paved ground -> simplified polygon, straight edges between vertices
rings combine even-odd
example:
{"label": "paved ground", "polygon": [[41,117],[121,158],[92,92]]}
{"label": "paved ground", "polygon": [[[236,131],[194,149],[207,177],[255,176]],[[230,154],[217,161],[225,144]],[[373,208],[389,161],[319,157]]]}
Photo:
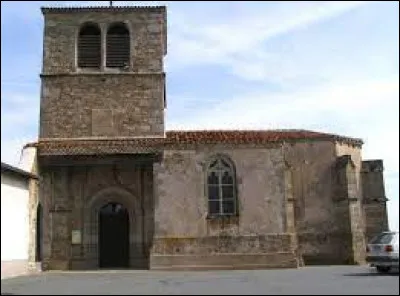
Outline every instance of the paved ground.
{"label": "paved ground", "polygon": [[319,294],[326,295],[348,294],[353,295],[399,295],[399,271],[386,275],[380,275],[367,266],[335,266],[331,267],[307,267],[298,269],[274,270],[186,272],[136,271],[58,272],[49,272],[44,274],[18,277],[1,280],[1,295],[42,294],[80,294],[165,294],[174,295],[193,294],[215,294],[237,295],[241,294],[278,295],[300,294],[315,295]]}

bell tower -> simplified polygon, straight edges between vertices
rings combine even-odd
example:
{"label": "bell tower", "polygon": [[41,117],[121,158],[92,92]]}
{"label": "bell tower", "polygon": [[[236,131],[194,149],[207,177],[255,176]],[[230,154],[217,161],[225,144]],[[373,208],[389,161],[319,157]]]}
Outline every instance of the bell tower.
{"label": "bell tower", "polygon": [[[166,7],[117,7],[104,7],[62,8],[42,8],[44,24],[43,64],[41,78],[40,126],[37,165],[41,180],[37,196],[43,210],[42,270],[100,268],[106,261],[114,266],[136,268],[149,266],[149,257],[154,219],[153,166],[160,158],[164,136],[165,80],[163,59],[166,54]],[[124,235],[110,245],[105,237],[115,234],[100,218],[102,210],[110,204],[118,204],[123,206],[127,214],[124,221]],[[123,248],[124,258],[117,258]]]}
{"label": "bell tower", "polygon": [[44,34],[40,120],[40,139],[115,138],[164,137],[165,79],[163,59],[166,54],[166,7],[115,7],[111,5],[107,7],[61,8],[42,8],[44,19]]}

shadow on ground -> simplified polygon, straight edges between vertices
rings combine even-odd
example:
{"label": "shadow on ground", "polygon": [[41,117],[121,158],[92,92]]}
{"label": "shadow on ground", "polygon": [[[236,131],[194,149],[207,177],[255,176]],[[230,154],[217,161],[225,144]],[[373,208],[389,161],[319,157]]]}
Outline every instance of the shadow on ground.
{"label": "shadow on ground", "polygon": [[365,271],[367,272],[357,273],[347,273],[342,275],[346,276],[361,277],[376,277],[393,276],[399,276],[399,271],[393,271],[386,273],[379,273],[375,271]]}

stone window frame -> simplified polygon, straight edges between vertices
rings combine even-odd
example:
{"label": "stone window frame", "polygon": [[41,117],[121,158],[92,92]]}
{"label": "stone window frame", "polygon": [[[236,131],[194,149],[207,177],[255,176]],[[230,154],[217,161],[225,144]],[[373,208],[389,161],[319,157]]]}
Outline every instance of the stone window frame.
{"label": "stone window frame", "polygon": [[[221,218],[235,216],[239,216],[239,208],[237,184],[237,177],[235,164],[229,156],[222,154],[217,154],[212,157],[206,162],[205,177],[205,194],[207,205],[207,219]],[[209,182],[208,178],[211,172],[216,171],[211,168],[211,166],[215,161],[224,162],[228,165],[229,171],[232,176],[233,198],[229,200],[233,201],[234,210],[232,212],[226,213],[223,212],[223,206],[222,206],[224,199],[222,193],[223,184],[219,183],[218,185],[219,199],[219,209],[220,207],[219,213],[210,213],[210,206],[209,202],[212,200],[209,196]]]}

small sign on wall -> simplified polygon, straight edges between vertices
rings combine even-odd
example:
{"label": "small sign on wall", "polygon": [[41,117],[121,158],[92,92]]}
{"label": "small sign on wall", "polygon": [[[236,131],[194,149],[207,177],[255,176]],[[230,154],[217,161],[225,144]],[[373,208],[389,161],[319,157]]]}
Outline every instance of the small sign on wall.
{"label": "small sign on wall", "polygon": [[72,230],[72,244],[81,244],[81,231],[79,230]]}

